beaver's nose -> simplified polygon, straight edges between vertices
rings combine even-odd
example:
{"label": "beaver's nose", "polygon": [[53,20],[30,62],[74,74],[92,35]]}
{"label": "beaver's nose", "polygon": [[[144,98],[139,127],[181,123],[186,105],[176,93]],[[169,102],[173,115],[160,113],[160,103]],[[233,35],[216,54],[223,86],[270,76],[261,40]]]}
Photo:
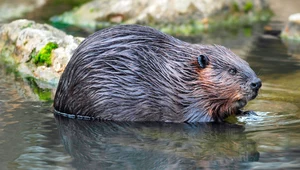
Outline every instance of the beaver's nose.
{"label": "beaver's nose", "polygon": [[254,80],[250,85],[250,87],[254,90],[258,90],[262,85],[261,80],[258,78]]}

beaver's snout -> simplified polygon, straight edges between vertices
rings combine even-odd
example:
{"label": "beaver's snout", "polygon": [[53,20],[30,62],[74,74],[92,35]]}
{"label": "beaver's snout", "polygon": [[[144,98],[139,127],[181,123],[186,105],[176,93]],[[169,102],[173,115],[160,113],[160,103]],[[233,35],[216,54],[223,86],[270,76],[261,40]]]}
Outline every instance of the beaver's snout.
{"label": "beaver's snout", "polygon": [[252,94],[250,98],[250,100],[255,99],[257,97],[259,89],[261,88],[262,84],[261,80],[258,78],[256,78],[251,82],[250,87],[252,90]]}
{"label": "beaver's snout", "polygon": [[262,83],[260,79],[258,78],[257,78],[251,82],[250,86],[252,90],[257,91],[259,90],[262,85]]}

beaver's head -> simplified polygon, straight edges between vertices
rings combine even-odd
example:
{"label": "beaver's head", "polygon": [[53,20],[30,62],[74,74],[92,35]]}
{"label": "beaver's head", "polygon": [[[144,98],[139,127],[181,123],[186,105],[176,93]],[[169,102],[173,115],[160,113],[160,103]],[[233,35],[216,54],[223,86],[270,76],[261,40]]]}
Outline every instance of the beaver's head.
{"label": "beaver's head", "polygon": [[199,78],[199,84],[197,84],[201,86],[201,91],[205,93],[205,100],[210,101],[205,104],[204,108],[208,108],[208,113],[216,120],[221,120],[225,117],[229,115],[235,114],[240,109],[246,105],[248,101],[254,99],[257,95],[260,88],[262,84],[260,79],[256,75],[252,69],[250,68],[248,63],[236,55],[228,49],[222,46],[216,46],[206,46],[201,50],[202,54],[197,57],[197,62],[198,66],[197,71]]}

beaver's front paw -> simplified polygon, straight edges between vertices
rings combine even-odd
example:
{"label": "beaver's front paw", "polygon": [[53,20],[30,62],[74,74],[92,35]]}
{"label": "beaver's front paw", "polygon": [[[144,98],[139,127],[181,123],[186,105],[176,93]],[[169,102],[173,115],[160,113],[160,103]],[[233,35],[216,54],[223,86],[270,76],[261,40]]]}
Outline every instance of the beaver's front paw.
{"label": "beaver's front paw", "polygon": [[256,114],[257,113],[251,110],[247,111],[243,111],[239,110],[241,111],[236,115],[239,116],[249,116],[253,115],[254,116],[259,116]]}

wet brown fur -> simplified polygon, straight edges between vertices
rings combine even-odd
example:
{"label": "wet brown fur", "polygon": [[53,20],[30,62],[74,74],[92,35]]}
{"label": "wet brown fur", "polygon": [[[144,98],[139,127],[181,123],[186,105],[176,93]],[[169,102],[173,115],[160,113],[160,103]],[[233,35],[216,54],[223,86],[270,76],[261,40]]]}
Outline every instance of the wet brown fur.
{"label": "wet brown fur", "polygon": [[[123,25],[102,30],[86,38],[76,50],[65,70],[60,80],[54,100],[54,107],[57,111],[70,114],[94,117],[105,120],[128,121],[153,121],[176,122],[222,121],[226,116],[237,114],[244,105],[237,102],[242,100],[246,103],[257,95],[257,91],[250,90],[250,83],[258,78],[246,62],[224,47],[216,45],[197,45],[184,42],[149,27],[134,25]],[[205,68],[200,68],[196,58],[200,55],[208,56],[209,62]],[[230,75],[228,70],[233,68],[237,70],[237,75]]]}

